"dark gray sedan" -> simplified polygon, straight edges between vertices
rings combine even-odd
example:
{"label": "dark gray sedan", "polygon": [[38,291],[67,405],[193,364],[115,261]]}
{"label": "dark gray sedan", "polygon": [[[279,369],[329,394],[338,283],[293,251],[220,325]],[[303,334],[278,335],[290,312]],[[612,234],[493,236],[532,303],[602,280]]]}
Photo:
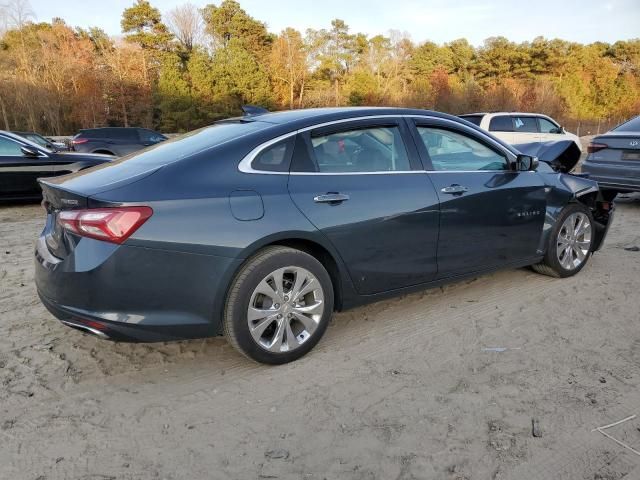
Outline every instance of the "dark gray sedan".
{"label": "dark gray sedan", "polygon": [[554,170],[552,166],[520,152],[467,121],[432,111],[384,108],[337,108],[260,114],[224,121],[90,170],[42,182],[47,221],[36,247],[36,284],[43,303],[66,325],[113,340],[159,341],[224,334],[240,352],[262,363],[287,363],[305,354],[320,340],[334,311],[504,268],[531,266],[540,273],[564,278],[578,273],[602,244],[612,217],[613,206],[594,181]]}
{"label": "dark gray sedan", "polygon": [[609,189],[620,192],[640,192],[640,115],[620,125],[603,135],[596,136],[588,146],[588,155],[582,167],[582,171],[589,174],[590,178],[596,180],[602,189]]}

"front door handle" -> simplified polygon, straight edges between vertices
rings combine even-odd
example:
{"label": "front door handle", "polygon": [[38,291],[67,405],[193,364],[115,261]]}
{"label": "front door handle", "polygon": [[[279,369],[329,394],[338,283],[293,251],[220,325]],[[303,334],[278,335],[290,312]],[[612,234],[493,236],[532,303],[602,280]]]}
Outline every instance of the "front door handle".
{"label": "front door handle", "polygon": [[336,193],[326,193],[328,194],[318,195],[314,197],[314,202],[319,203],[325,203],[336,204],[341,203],[344,201],[349,200],[350,196],[346,194]]}
{"label": "front door handle", "polygon": [[461,194],[466,192],[470,189],[467,187],[456,184],[452,185],[447,187],[442,188],[440,192],[447,194]]}

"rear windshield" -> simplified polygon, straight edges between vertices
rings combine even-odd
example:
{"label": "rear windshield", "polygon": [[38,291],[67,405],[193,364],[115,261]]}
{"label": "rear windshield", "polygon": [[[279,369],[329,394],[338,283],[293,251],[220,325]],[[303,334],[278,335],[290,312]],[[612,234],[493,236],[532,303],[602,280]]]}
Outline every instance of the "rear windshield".
{"label": "rear windshield", "polygon": [[618,132],[640,132],[640,116],[638,116],[624,123],[613,129],[613,131]]}
{"label": "rear windshield", "polygon": [[212,126],[202,128],[168,140],[149,148],[130,155],[113,163],[125,162],[151,166],[162,166],[192,155],[240,137],[259,131],[273,125],[262,122],[232,123],[218,123]]}
{"label": "rear windshield", "polygon": [[476,125],[476,126],[480,126],[481,121],[483,116],[481,115],[461,115],[460,118],[462,118]]}

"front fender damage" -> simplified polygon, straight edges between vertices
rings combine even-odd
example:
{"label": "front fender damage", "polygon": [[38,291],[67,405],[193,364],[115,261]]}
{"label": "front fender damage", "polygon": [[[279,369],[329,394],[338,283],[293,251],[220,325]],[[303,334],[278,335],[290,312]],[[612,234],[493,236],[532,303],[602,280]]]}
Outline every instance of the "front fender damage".
{"label": "front fender damage", "polygon": [[613,220],[615,208],[613,201],[615,195],[607,191],[604,192],[600,190],[597,183],[584,177],[568,174],[560,174],[560,181],[572,195],[571,201],[580,203],[590,209],[594,220],[594,236],[592,247],[593,252],[600,250]]}

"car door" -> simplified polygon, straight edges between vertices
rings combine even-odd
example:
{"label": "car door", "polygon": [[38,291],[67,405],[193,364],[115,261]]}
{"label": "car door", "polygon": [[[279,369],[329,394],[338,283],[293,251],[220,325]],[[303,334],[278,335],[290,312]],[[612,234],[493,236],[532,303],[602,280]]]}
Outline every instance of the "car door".
{"label": "car door", "polygon": [[30,147],[34,152],[38,152],[38,156],[26,155],[20,148],[30,145],[23,144],[11,138],[0,135],[0,195],[6,197],[21,197],[36,196],[40,194],[40,188],[37,182],[37,178],[55,175],[56,162],[48,155],[34,147]]}
{"label": "car door", "polygon": [[555,124],[549,120],[542,117],[538,117],[539,128],[541,137],[541,141],[556,141],[566,139],[560,126]]}
{"label": "car door", "polygon": [[362,294],[372,294],[426,282],[435,278],[437,271],[436,253],[438,237],[438,198],[427,174],[422,170],[404,118],[353,120],[316,128],[298,135],[292,161],[288,185],[291,198],[302,213],[324,234],[337,250],[347,267],[357,291]]}
{"label": "car door", "polygon": [[513,131],[513,139],[512,144],[516,145],[521,144],[535,143],[541,141],[541,135],[539,131],[538,122],[536,118],[537,117],[521,115],[513,115],[512,117]]}
{"label": "car door", "polygon": [[448,277],[496,266],[505,265],[536,257],[545,217],[546,205],[545,185],[540,175],[531,171],[523,172],[513,171],[511,166],[515,156],[479,132],[451,121],[416,119],[414,132],[423,160],[438,194],[440,203],[440,233],[438,243],[438,278]]}
{"label": "car door", "polygon": [[489,122],[488,131],[495,136],[500,139],[509,144],[513,144],[515,137],[513,130],[513,125],[512,118],[508,115],[495,115],[490,118]]}

